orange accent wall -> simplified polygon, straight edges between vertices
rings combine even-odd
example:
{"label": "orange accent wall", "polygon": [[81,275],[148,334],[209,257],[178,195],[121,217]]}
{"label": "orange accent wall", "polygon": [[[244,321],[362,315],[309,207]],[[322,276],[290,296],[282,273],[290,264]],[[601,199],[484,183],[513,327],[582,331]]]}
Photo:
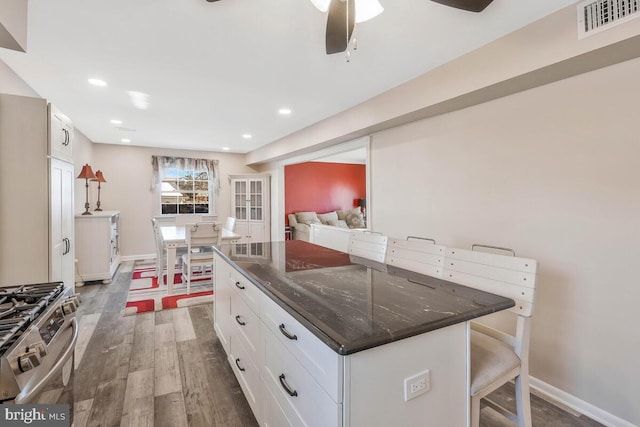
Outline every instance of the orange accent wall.
{"label": "orange accent wall", "polygon": [[[313,211],[319,213],[351,208],[357,205],[357,199],[366,198],[366,178],[365,165],[316,162],[303,163],[285,166],[285,214],[306,211]],[[285,221],[288,225],[288,220],[285,216]]]}

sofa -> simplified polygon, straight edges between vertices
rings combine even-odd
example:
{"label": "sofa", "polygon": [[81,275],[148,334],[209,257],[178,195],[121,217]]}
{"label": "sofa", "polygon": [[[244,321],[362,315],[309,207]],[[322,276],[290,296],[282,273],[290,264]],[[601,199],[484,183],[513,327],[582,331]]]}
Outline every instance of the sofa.
{"label": "sofa", "polygon": [[292,230],[293,240],[300,240],[311,241],[311,224],[320,224],[347,229],[362,229],[366,228],[363,214],[360,207],[350,209],[333,211],[319,214],[315,212],[300,212],[288,214],[289,224]]}

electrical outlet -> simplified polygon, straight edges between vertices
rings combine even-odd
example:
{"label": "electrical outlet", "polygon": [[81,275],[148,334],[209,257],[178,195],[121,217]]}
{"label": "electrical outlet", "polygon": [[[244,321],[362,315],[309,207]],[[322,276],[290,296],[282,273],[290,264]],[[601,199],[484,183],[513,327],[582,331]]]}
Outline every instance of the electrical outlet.
{"label": "electrical outlet", "polygon": [[429,369],[424,371],[410,377],[404,378],[404,400],[408,401],[414,398],[427,392],[430,388],[430,373]]}

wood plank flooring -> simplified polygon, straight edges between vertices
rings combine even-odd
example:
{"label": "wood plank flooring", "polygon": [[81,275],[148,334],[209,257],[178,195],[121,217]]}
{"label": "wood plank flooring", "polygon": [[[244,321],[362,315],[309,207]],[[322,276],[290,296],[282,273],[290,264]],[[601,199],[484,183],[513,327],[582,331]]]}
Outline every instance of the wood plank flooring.
{"label": "wood plank flooring", "polygon": [[213,306],[205,305],[123,317],[121,311],[124,306],[131,278],[132,263],[122,263],[111,285],[91,284],[78,288],[82,301],[78,314],[81,327],[76,356],[76,368],[74,380],[75,427],[147,426],[258,426],[226,359],[212,327]]}
{"label": "wood plank flooring", "polygon": [[[228,363],[223,349],[216,336],[212,325],[214,309],[210,304],[123,317],[121,313],[124,306],[131,278],[133,262],[125,262],[120,267],[111,285],[89,284],[76,290],[81,294],[82,303],[78,311],[80,334],[76,354],[76,368],[74,382],[74,426],[79,427],[147,426],[172,427],[254,427],[257,423]],[[538,427],[595,427],[601,424],[561,409],[536,396],[532,396],[533,426]],[[481,427],[503,427],[514,425],[487,407],[481,410]],[[513,385],[507,385],[494,393],[491,397],[507,408],[513,407]]]}

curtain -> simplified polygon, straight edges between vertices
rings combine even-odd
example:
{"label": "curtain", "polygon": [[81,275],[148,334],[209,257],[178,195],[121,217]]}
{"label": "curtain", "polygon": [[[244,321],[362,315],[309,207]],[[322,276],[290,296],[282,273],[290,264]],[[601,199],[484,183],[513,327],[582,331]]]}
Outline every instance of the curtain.
{"label": "curtain", "polygon": [[[151,190],[156,192],[158,196],[156,199],[158,204],[157,208],[159,208],[160,199],[161,183],[166,175],[165,171],[172,168],[184,170],[192,170],[196,172],[207,172],[209,183],[209,209],[210,213],[215,213],[215,207],[214,201],[220,190],[219,167],[219,160],[186,158],[182,157],[152,156],[152,173]],[[160,208],[155,210],[159,212]]]}

